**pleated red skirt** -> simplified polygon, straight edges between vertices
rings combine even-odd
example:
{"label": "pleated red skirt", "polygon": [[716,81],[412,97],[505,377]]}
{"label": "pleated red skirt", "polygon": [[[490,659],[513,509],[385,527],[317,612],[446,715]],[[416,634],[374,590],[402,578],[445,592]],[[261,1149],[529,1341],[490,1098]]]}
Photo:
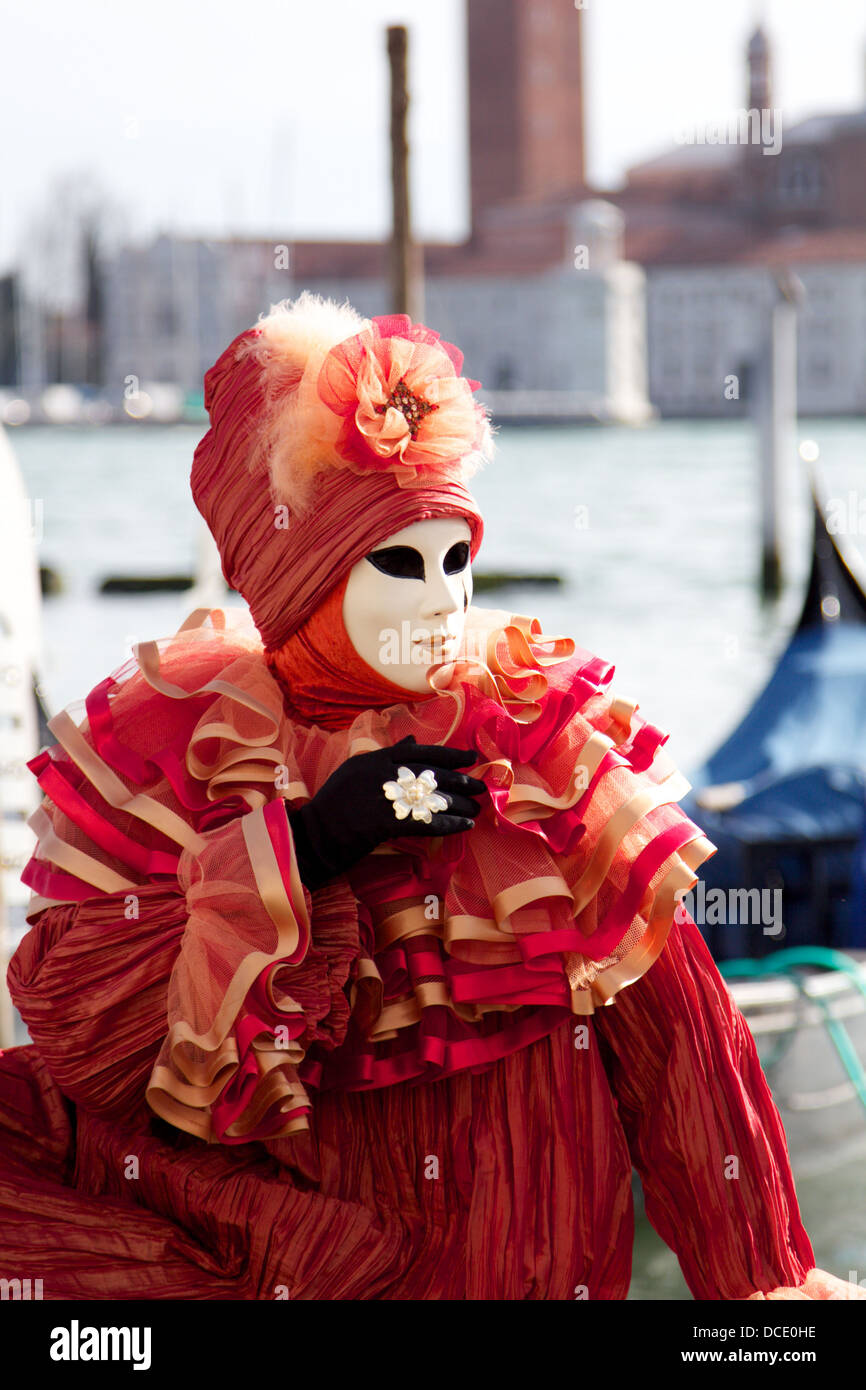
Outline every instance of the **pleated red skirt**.
{"label": "pleated red skirt", "polygon": [[139,920],[119,923],[104,904],[48,909],[13,963],[34,1043],[0,1053],[0,1278],[41,1279],[44,1299],[625,1299],[629,1287],[633,1236],[632,1163],[642,1176],[649,1219],[676,1253],[694,1297],[732,1299],[803,1281],[815,1258],[800,1219],[782,1126],[749,1033],[692,921],[673,925],[663,953],[645,974],[588,1019],[568,1018],[554,1032],[477,1072],[365,1091],[326,1090],[316,1095],[310,1134],[242,1145],[208,1144],[155,1118],[142,1099],[165,1019],[165,990],[185,918],[183,895],[154,887]]}
{"label": "pleated red skirt", "polygon": [[63,1099],[34,1046],[14,1048],[0,1058],[0,1274],[43,1279],[44,1299],[522,1299],[624,1298],[629,1285],[633,1231],[630,1162],[607,1085],[584,1060],[577,1066],[569,1025],[477,1075],[463,1074],[421,1086],[399,1085],[368,1093],[327,1092],[316,1098],[315,1141],[321,1177],[313,1183],[256,1144],[226,1149],[188,1137],[155,1120],[144,1130],[96,1118]]}

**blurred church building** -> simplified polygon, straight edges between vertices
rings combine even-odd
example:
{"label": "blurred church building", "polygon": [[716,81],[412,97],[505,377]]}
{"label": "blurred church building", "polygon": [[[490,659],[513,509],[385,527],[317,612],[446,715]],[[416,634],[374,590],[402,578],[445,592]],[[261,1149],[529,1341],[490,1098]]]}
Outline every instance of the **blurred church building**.
{"label": "blurred church building", "polygon": [[[733,373],[743,385],[752,377],[779,279],[794,275],[804,290],[798,317],[798,402],[800,414],[866,414],[866,106],[856,111],[814,116],[782,128],[779,153],[765,154],[760,143],[684,143],[628,171],[624,189],[612,196],[626,217],[625,255],[645,267],[647,282],[649,394],[662,416],[726,415],[735,403],[725,397],[724,383]],[[774,112],[771,45],[760,27],[748,42],[745,93],[748,110]],[[748,389],[740,401],[748,407]]]}

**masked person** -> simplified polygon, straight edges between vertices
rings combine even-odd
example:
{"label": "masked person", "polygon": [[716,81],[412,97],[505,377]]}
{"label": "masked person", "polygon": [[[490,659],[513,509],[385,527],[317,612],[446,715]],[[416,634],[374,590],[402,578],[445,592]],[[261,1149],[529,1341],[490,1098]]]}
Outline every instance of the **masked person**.
{"label": "masked person", "polygon": [[661,749],[666,737],[609,688],[613,668],[566,638],[545,637],[536,620],[473,606],[471,571],[483,523],[466,481],[491,454],[491,427],[456,348],[402,315],[372,319],[306,294],[276,307],[228,347],[204,379],[211,427],[194,453],[192,493],[217,542],[227,580],[247,601],[256,629],[200,611],[172,639],[139,645],[134,660],[92,690],[78,719],[66,711],[50,723],[56,742],[31,763],[46,798],[32,821],[39,842],[24,875],[34,894],[8,984],[33,1041],[0,1057],[0,1268],[32,1271],[50,1298],[625,1299],[629,1287],[633,1236],[631,1164],[641,1173],[649,1219],[675,1252],[696,1299],[862,1296],[819,1270],[801,1222],[781,1124],[749,1033],[681,900],[713,847],[675,803],[688,786]]}

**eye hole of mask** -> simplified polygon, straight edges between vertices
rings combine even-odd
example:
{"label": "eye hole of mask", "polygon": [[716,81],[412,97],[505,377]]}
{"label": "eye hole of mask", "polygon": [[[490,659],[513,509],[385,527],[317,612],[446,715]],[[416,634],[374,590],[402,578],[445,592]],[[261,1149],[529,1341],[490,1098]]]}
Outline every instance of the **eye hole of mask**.
{"label": "eye hole of mask", "polygon": [[446,574],[460,573],[469,563],[470,549],[468,542],[462,541],[452,546],[446,554],[443,567]]}
{"label": "eye hole of mask", "polygon": [[[392,577],[425,579],[425,569],[423,557],[418,550],[409,546],[394,546],[380,549],[369,553],[365,558],[382,572]],[[444,559],[443,569],[446,574],[460,573],[469,562],[470,550],[467,542],[461,541],[450,547]]]}
{"label": "eye hole of mask", "polygon": [[380,571],[392,577],[424,579],[425,573],[423,557],[415,548],[407,546],[393,546],[374,551],[367,555],[366,559]]}

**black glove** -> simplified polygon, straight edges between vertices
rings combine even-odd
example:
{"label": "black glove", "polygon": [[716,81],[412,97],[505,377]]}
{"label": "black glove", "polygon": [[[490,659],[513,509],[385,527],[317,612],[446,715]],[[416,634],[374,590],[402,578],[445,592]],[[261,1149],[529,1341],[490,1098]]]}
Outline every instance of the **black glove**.
{"label": "black glove", "polygon": [[[440,836],[470,830],[481,808],[474,798],[488,791],[484,782],[454,769],[478,761],[478,753],[437,745],[420,745],[412,734],[394,745],[351,756],[335,771],[307,804],[287,812],[302,881],[312,891],[345,871],[383,842],[408,836]],[[399,766],[409,767],[416,775],[428,767],[436,774],[437,792],[448,798],[448,811],[434,813],[429,824],[410,816],[398,821],[392,801],[383,792],[383,782],[396,779]]]}

